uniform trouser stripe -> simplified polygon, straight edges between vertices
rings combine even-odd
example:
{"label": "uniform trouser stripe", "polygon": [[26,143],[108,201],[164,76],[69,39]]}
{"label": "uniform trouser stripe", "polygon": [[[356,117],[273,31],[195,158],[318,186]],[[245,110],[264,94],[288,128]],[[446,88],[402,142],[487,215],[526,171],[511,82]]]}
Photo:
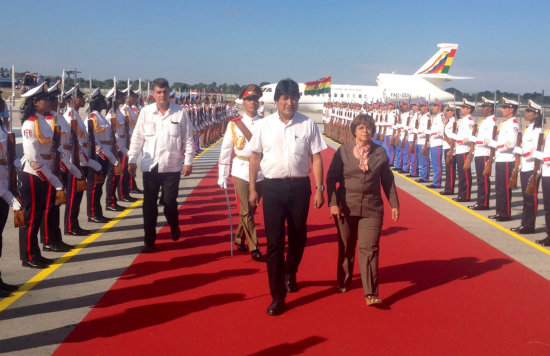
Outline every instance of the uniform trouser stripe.
{"label": "uniform trouser stripe", "polygon": [[48,187],[48,192],[46,202],[46,206],[45,213],[43,221],[44,221],[43,227],[44,231],[44,243],[49,245],[50,241],[48,225],[48,221],[50,210],[52,187],[50,184]]}
{"label": "uniform trouser stripe", "polygon": [[32,198],[31,207],[31,211],[29,225],[27,235],[27,249],[28,261],[32,261],[31,243],[32,227],[34,226],[35,220],[34,222],[35,214],[35,204],[36,200],[35,191],[35,187],[33,179],[33,177],[30,173],[29,176],[31,192],[31,200]]}
{"label": "uniform trouser stripe", "polygon": [[91,202],[88,203],[90,206],[91,217],[95,217],[95,205],[96,187],[96,183],[94,183],[92,188],[91,195]]}
{"label": "uniform trouser stripe", "polygon": [[73,207],[74,198],[75,192],[76,180],[74,176],[71,176],[71,190],[69,200],[69,212],[67,220],[67,232],[72,232],[72,223],[71,219]]}
{"label": "uniform trouser stripe", "polygon": [[[489,178],[487,175],[483,174],[484,183],[485,197],[484,202],[483,202],[485,207],[488,207],[489,205],[489,187],[490,185]],[[484,168],[487,163],[488,156],[483,156],[484,160],[483,159],[484,166]]]}

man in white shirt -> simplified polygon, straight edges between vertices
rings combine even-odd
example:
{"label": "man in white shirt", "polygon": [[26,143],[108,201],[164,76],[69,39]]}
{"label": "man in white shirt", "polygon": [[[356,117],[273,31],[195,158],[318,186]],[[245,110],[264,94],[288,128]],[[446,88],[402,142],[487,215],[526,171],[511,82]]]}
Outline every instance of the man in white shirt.
{"label": "man in white shirt", "polygon": [[156,225],[158,213],[157,201],[160,188],[162,186],[164,201],[164,212],[171,229],[172,240],[177,241],[181,235],[178,221],[177,202],[180,175],[189,176],[192,172],[192,164],[194,155],[191,124],[186,112],[182,107],[170,101],[170,89],[168,81],[163,78],[153,80],[153,95],[156,102],[145,107],[141,110],[131,139],[130,148],[128,152],[129,162],[129,173],[134,177],[137,169],[136,163],[139,155],[143,152],[143,157],[141,161],[141,169],[143,173],[144,195],[143,208],[145,237],[144,238],[145,245],[141,252],[148,253],[154,250],[156,235]]}
{"label": "man in white shirt", "polygon": [[[314,198],[314,207],[319,208],[324,204],[323,167],[320,152],[327,147],[315,123],[306,116],[297,112],[300,95],[298,84],[290,79],[284,79],[277,84],[274,95],[277,112],[261,120],[260,124],[251,141],[250,172],[250,192],[249,201],[252,206],[258,206],[259,198],[256,186],[256,181],[260,166],[265,178],[262,184],[264,220],[267,239],[267,265],[270,290],[273,300],[266,312],[270,315],[278,315],[284,312],[286,292],[298,292],[296,274],[303,254],[307,236],[306,220],[308,215],[311,192],[309,162],[312,161],[312,169],[316,187]],[[286,261],[284,256],[285,242],[285,220],[288,226],[288,251]]]}

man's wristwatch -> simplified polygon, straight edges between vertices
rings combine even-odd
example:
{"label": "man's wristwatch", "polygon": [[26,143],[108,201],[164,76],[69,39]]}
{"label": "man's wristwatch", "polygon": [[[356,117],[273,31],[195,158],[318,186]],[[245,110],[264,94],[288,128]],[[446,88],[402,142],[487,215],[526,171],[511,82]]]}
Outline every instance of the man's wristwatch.
{"label": "man's wristwatch", "polygon": [[323,186],[316,186],[316,190],[325,191],[325,187]]}

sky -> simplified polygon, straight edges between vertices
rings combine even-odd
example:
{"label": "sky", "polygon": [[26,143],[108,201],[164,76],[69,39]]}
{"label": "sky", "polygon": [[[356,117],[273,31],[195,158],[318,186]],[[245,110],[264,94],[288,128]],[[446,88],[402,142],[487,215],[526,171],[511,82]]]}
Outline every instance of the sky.
{"label": "sky", "polygon": [[130,1],[0,0],[2,15],[0,35],[0,67],[15,67],[17,72],[28,70],[48,75],[60,75],[63,68],[77,68],[83,77],[103,80],[115,76],[119,79],[151,79],[164,76],[171,82],[200,83],[248,83],[275,82],[284,78],[291,78],[299,82],[315,80],[332,73],[332,83],[375,85],[378,73],[412,74],[437,51],[436,43],[458,43],[459,47],[449,74],[475,78],[447,83],[443,88],[454,87],[467,92],[494,90],[517,92],[550,91],[550,0],[454,1],[328,1],[244,0],[238,1],[136,0]]}

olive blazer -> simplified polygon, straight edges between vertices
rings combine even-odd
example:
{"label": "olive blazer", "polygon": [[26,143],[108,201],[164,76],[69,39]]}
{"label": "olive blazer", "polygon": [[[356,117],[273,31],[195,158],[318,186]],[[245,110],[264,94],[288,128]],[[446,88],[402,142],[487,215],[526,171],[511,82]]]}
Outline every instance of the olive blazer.
{"label": "olive blazer", "polygon": [[353,152],[356,142],[350,142],[340,146],[334,155],[328,171],[326,181],[329,206],[338,205],[342,213],[347,216],[370,217],[382,217],[384,212],[381,192],[382,188],[392,208],[398,208],[399,204],[393,175],[385,149],[372,141],[368,161],[369,169],[365,172],[359,168],[359,160],[354,156]]}

